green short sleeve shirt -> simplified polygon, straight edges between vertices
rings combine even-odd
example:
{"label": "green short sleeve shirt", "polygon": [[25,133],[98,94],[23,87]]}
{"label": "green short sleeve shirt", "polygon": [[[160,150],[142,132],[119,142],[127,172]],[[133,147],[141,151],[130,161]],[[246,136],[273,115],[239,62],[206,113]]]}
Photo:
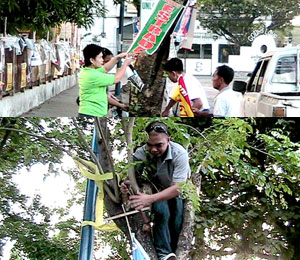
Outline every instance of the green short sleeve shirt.
{"label": "green short sleeve shirt", "polygon": [[79,113],[82,114],[98,117],[102,117],[107,115],[108,111],[107,87],[114,84],[115,79],[115,75],[105,73],[105,67],[95,69],[93,68],[85,68],[80,72],[79,79],[79,94],[80,100]]}

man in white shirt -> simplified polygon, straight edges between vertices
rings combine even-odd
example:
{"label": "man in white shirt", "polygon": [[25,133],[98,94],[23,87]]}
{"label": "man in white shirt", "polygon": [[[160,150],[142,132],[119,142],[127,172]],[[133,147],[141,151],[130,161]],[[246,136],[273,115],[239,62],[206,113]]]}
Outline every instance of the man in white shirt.
{"label": "man in white shirt", "polygon": [[[188,95],[193,107],[201,111],[209,111],[209,106],[205,91],[198,80],[192,75],[184,73],[183,69],[183,65],[182,61],[178,58],[173,58],[169,60],[164,65],[164,69],[168,75],[169,79],[174,83],[178,83],[180,76],[183,76],[184,82],[187,89]],[[162,116],[168,116],[171,108],[176,104],[175,100],[171,99],[164,111],[163,110]],[[171,96],[173,96],[171,90]]]}
{"label": "man in white shirt", "polygon": [[193,111],[196,116],[215,117],[242,117],[242,112],[241,107],[242,97],[241,93],[232,90],[232,87],[229,85],[233,79],[234,75],[233,69],[225,65],[217,67],[217,68],[213,76],[213,87],[219,91],[218,95],[215,98],[213,114],[206,113],[199,110],[193,107]]}

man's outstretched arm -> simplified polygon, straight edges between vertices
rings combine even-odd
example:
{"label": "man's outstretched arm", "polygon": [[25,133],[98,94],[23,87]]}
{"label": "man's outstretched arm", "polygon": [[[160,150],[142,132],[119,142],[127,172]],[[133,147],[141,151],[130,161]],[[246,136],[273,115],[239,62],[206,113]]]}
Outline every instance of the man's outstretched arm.
{"label": "man's outstretched arm", "polygon": [[172,99],[171,99],[168,104],[164,111],[162,113],[162,117],[166,117],[169,116],[170,109],[174,106],[177,102]]}

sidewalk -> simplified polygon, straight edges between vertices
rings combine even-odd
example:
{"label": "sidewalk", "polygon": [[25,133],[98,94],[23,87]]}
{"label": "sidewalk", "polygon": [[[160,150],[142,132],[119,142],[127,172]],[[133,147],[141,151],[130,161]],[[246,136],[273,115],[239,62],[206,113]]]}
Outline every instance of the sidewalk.
{"label": "sidewalk", "polygon": [[[78,96],[79,91],[78,84],[74,87],[69,89],[62,92],[58,95],[52,98],[44,103],[40,106],[22,115],[24,117],[78,117],[78,107],[76,103],[76,100]],[[211,109],[213,108],[214,98],[219,92],[212,87],[212,76],[197,76],[197,78],[200,82],[202,86],[203,86],[207,96],[209,104]]]}
{"label": "sidewalk", "polygon": [[79,92],[79,90],[78,85],[75,86],[62,92],[58,95],[52,98],[44,103],[38,107],[33,109],[26,113],[20,116],[25,117],[77,117],[78,115],[78,107],[76,103],[76,100],[78,96]]}

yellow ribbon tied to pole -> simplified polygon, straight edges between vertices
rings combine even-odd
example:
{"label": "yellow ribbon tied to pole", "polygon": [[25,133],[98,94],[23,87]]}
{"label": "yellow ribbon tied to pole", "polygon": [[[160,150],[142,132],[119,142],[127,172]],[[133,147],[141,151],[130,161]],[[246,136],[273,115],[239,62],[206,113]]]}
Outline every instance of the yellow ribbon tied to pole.
{"label": "yellow ribbon tied to pole", "polygon": [[[95,222],[91,221],[83,221],[82,227],[83,226],[90,225],[94,227],[96,229],[100,231],[106,231],[110,232],[118,230],[120,230],[114,222],[110,223],[103,224],[103,217],[104,209],[103,211],[104,203],[104,196],[103,181],[113,179],[113,175],[111,172],[104,174],[100,174],[98,169],[96,165],[92,162],[80,159],[88,166],[88,167],[81,163],[78,159],[74,158],[74,160],[83,176],[84,176],[91,180],[94,180],[98,187],[97,197],[96,201]],[[91,173],[91,169],[93,172],[95,173]]]}

